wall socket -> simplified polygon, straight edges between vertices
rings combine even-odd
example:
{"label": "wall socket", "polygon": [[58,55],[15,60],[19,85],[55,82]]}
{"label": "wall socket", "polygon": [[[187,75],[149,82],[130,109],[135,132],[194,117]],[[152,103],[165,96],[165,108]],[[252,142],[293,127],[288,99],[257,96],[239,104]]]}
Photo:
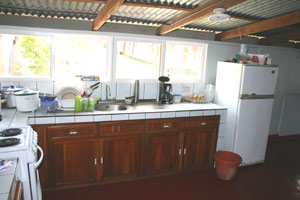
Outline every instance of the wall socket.
{"label": "wall socket", "polygon": [[182,92],[190,92],[190,87],[186,86],[184,87],[182,87]]}

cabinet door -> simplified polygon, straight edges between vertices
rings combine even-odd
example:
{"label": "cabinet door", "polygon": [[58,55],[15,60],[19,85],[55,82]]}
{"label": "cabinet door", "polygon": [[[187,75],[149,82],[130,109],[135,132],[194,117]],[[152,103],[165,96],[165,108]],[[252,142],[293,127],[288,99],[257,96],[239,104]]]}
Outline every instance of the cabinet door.
{"label": "cabinet door", "polygon": [[148,134],[146,136],[145,152],[144,161],[144,175],[155,175],[167,173],[173,173],[179,171],[180,137],[180,131],[175,132]]}
{"label": "cabinet door", "polygon": [[87,183],[96,181],[97,177],[97,139],[87,139],[85,140],[59,140],[51,142],[51,163],[52,179],[52,183],[54,186],[58,186]]}
{"label": "cabinet door", "polygon": [[186,130],[185,136],[184,159],[184,169],[199,168],[205,169],[210,168],[213,166],[213,155],[215,151],[216,147],[217,135],[217,127],[215,128],[209,127],[211,128],[203,128]]}
{"label": "cabinet door", "polygon": [[140,171],[141,159],[142,139],[142,135],[135,135],[131,136],[126,136],[108,137],[100,138],[100,179],[104,181],[110,181],[124,179],[128,179],[133,178],[139,176]]}

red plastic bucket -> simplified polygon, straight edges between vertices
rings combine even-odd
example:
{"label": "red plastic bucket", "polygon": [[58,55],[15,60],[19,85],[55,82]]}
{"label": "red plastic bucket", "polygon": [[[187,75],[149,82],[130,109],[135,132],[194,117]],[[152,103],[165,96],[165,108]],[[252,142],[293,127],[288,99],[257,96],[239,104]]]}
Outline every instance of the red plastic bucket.
{"label": "red plastic bucket", "polygon": [[242,161],[242,157],[237,154],[229,151],[218,151],[214,154],[214,158],[216,162],[216,171],[218,178],[222,179],[223,180],[231,180],[235,175],[237,171],[239,165]]}

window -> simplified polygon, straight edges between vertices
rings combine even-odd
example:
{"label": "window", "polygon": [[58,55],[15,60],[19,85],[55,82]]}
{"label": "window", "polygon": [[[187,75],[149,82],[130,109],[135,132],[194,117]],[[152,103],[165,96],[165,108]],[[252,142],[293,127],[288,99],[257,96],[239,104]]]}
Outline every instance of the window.
{"label": "window", "polygon": [[206,45],[188,44],[184,44],[169,42],[166,46],[166,53],[165,60],[164,75],[169,76],[171,80],[189,80],[187,81],[203,80],[204,66],[205,59]]}
{"label": "window", "polygon": [[0,34],[0,59],[1,57],[0,66],[0,76],[26,77],[50,77],[50,68],[51,46],[51,38],[46,36],[15,35],[4,35]]}
{"label": "window", "polygon": [[146,42],[124,41],[118,41],[117,44],[116,68],[116,79],[157,79],[159,75],[160,68],[161,52],[162,45],[159,43]]}
{"label": "window", "polygon": [[107,51],[107,40],[98,38],[86,39],[87,38],[56,36],[55,39],[55,72],[54,77],[60,79],[73,78],[77,75],[100,75],[100,78],[106,75]]}

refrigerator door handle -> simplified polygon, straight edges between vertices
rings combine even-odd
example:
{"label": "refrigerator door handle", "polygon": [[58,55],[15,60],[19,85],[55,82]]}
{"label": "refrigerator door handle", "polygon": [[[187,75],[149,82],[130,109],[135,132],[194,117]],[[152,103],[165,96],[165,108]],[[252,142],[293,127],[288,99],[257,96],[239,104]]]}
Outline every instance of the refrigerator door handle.
{"label": "refrigerator door handle", "polygon": [[240,97],[240,99],[273,99],[274,97],[274,95],[272,94],[261,95],[251,94],[252,95],[246,94],[241,94]]}

